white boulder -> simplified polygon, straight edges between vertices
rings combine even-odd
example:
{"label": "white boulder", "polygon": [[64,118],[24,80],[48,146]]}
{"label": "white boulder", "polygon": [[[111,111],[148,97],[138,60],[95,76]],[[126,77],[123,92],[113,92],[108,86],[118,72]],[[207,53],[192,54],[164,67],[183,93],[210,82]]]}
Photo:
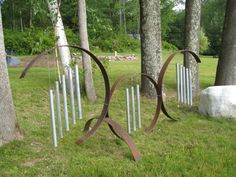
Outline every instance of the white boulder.
{"label": "white boulder", "polygon": [[228,85],[226,86],[215,86],[209,87],[201,92],[199,107],[199,112],[204,115],[207,115],[211,117],[217,117],[232,118],[236,118],[236,85]]}

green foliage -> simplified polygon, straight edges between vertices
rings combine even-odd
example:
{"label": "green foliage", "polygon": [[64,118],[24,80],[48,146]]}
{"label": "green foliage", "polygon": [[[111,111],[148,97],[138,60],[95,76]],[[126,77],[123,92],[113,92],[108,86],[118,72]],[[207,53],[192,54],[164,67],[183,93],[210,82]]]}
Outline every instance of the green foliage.
{"label": "green foliage", "polygon": [[[137,0],[125,0],[125,7],[120,0],[86,0],[87,5],[88,33],[91,44],[91,49],[106,51],[120,51],[135,50],[139,47],[139,42],[126,36],[128,34],[139,34],[139,4]],[[6,38],[11,40],[7,40],[9,47],[20,52],[18,54],[33,54],[38,53],[52,44],[54,46],[54,40],[51,33],[52,29],[47,27],[52,26],[48,13],[48,9],[46,1],[31,0],[11,1],[9,0],[4,2],[2,9],[3,23]],[[209,42],[209,49],[203,52],[206,54],[216,54],[220,49],[223,25],[226,0],[204,0],[202,2],[201,25]],[[174,45],[179,49],[184,49],[184,21],[185,11],[174,11],[173,6],[179,3],[185,3],[181,0],[161,0],[161,26],[162,40],[166,41]],[[64,25],[67,30],[68,40],[70,44],[79,44],[78,29],[78,17],[77,0],[65,0],[61,2],[60,9]],[[125,12],[126,32],[125,36],[124,23],[124,14]],[[25,31],[20,34],[19,30]],[[23,24],[21,27],[21,19]],[[32,41],[33,38],[37,41]],[[10,30],[14,31],[12,34]],[[32,21],[32,27],[30,25]]]}
{"label": "green foliage", "polygon": [[202,5],[202,20],[201,22],[204,29],[207,37],[208,37],[210,45],[209,46],[209,50],[206,52],[209,54],[216,54],[220,51],[221,41],[223,29],[224,16],[226,5],[226,0],[206,0],[208,1],[204,1]]}
{"label": "green foliage", "polygon": [[54,36],[52,30],[49,28],[44,30],[40,29],[33,28],[29,28],[23,32],[8,30],[4,30],[4,34],[6,49],[12,51],[13,51],[18,55],[23,55],[36,54],[40,53],[53,46],[54,46]]}
{"label": "green foliage", "polygon": [[[24,31],[25,32],[14,31],[6,29],[4,31],[4,36],[6,49],[10,51],[14,51],[17,55],[27,55],[38,54],[43,52],[46,50],[55,46],[55,39],[52,28],[48,28],[44,29],[40,28],[29,28]],[[65,29],[67,37],[68,40],[70,44],[77,44],[77,46],[79,42],[78,35],[74,33],[71,29]]]}
{"label": "green foliage", "polygon": [[201,29],[200,34],[200,54],[204,54],[204,51],[205,53],[208,49],[209,45],[208,39],[203,30],[204,29]]}
{"label": "green foliage", "polygon": [[174,5],[174,0],[161,0],[161,29],[162,37],[165,41],[166,40],[168,32],[170,31],[171,27],[171,25],[169,24],[173,23],[174,17],[175,17],[175,13],[173,9]]}
{"label": "green foliage", "polygon": [[172,44],[165,41],[162,41],[162,45],[163,49],[170,50],[170,51],[174,51],[178,50],[176,46]]}
{"label": "green foliage", "polygon": [[175,12],[175,16],[173,18],[172,22],[170,24],[170,29],[167,33],[165,40],[170,43],[174,45],[179,49],[184,49],[184,36],[185,22],[184,17],[185,19],[185,12],[183,11],[179,11],[181,12]]}
{"label": "green foliage", "polygon": [[96,39],[92,39],[90,43],[93,47],[98,48],[99,48],[103,51],[107,51],[112,52],[116,51],[120,52],[129,51],[135,51],[139,49],[140,47],[140,42],[138,39],[134,39],[125,34],[111,34],[110,36],[106,37],[104,36],[100,38]]}

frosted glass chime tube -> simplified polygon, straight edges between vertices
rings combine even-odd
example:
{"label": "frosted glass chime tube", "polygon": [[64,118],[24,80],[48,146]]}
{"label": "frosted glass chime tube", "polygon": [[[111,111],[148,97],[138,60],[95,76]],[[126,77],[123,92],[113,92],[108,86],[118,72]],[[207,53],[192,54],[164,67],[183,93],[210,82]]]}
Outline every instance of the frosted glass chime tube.
{"label": "frosted glass chime tube", "polygon": [[68,73],[69,81],[70,96],[71,104],[72,121],[72,124],[76,124],[75,111],[74,95],[74,89],[73,82],[72,69],[70,68],[68,69],[69,75]]}
{"label": "frosted glass chime tube", "polygon": [[140,98],[139,85],[136,85],[136,89],[137,101],[137,106],[138,120],[138,128],[141,128],[141,118],[140,103]]}
{"label": "frosted glass chime tube", "polygon": [[81,100],[80,87],[79,74],[78,65],[75,65],[75,81],[76,87],[77,99],[78,111],[79,119],[82,119],[82,115]]}
{"label": "frosted glass chime tube", "polygon": [[131,134],[131,130],[130,119],[130,107],[129,98],[130,100],[129,94],[129,90],[130,89],[126,88],[126,111],[127,121],[127,125],[128,133]]}
{"label": "frosted glass chime tube", "polygon": [[60,138],[63,138],[62,121],[61,118],[61,111],[60,96],[59,87],[59,83],[57,80],[55,83],[55,88],[56,102],[57,110],[58,126],[59,134]]}
{"label": "frosted glass chime tube", "polygon": [[131,87],[131,92],[132,106],[132,110],[133,124],[133,130],[136,131],[136,123],[135,108],[135,104],[134,91],[134,87]]}
{"label": "frosted glass chime tube", "polygon": [[68,115],[67,100],[66,85],[65,76],[63,73],[62,78],[62,90],[63,96],[64,110],[64,116],[65,120],[66,130],[69,131],[69,126]]}
{"label": "frosted glass chime tube", "polygon": [[53,143],[54,147],[57,147],[57,142],[56,127],[55,120],[54,105],[53,90],[51,89],[49,90],[50,102],[50,109],[51,117],[52,129],[52,133]]}

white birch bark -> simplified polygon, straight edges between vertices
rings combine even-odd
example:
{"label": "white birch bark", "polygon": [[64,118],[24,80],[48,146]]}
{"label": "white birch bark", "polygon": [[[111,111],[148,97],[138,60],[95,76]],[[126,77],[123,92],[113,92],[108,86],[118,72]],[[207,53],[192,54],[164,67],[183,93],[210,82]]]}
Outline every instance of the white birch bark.
{"label": "white birch bark", "polygon": [[[63,23],[60,12],[59,7],[57,0],[47,0],[49,10],[51,17],[52,22],[53,24],[55,37],[57,38],[57,45],[59,46],[68,45]],[[62,62],[63,71],[66,76],[67,79],[68,77],[68,67],[71,61],[71,57],[69,48],[67,47],[59,47],[58,51]]]}

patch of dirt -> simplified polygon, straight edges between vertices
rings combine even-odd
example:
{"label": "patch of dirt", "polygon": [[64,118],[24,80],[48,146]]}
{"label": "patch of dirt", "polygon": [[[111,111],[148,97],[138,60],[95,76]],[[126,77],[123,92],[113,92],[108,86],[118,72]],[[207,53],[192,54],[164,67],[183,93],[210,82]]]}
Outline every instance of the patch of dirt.
{"label": "patch of dirt", "polygon": [[21,164],[23,165],[21,166],[30,167],[34,166],[36,163],[46,160],[42,158],[35,158],[37,159],[32,159],[28,160]]}

